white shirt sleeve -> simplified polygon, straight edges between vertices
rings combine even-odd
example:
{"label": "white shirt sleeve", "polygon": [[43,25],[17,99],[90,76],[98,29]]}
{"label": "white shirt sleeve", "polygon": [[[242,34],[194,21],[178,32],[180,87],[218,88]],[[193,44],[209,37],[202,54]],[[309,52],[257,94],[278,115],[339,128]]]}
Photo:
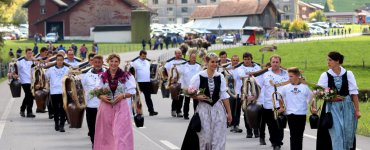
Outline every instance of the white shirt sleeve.
{"label": "white shirt sleeve", "polygon": [[313,97],[313,93],[312,92],[308,86],[309,85],[305,85],[306,91],[307,89],[306,95],[307,103],[309,103]]}
{"label": "white shirt sleeve", "polygon": [[190,87],[195,89],[198,90],[199,89],[200,81],[199,73],[198,73],[192,77],[190,81],[189,87],[190,89]]}
{"label": "white shirt sleeve", "polygon": [[323,87],[324,88],[328,87],[328,80],[327,73],[325,72],[323,73],[322,73],[317,84],[319,86]]}
{"label": "white shirt sleeve", "polygon": [[51,69],[50,67],[47,71],[46,69],[45,76],[48,81],[49,79],[50,81],[50,75]]}
{"label": "white shirt sleeve", "polygon": [[131,75],[130,75],[128,80],[127,80],[125,84],[126,88],[126,92],[132,94],[132,95],[136,94],[136,83],[135,78]]}
{"label": "white shirt sleeve", "polygon": [[225,100],[229,98],[230,97],[228,93],[227,92],[226,80],[225,79],[223,75],[221,73],[220,77],[221,75],[221,81],[220,94],[220,98],[221,100]]}
{"label": "white shirt sleeve", "polygon": [[358,91],[358,89],[355,77],[352,71],[347,71],[347,75],[349,90],[349,94],[351,95],[360,93]]}

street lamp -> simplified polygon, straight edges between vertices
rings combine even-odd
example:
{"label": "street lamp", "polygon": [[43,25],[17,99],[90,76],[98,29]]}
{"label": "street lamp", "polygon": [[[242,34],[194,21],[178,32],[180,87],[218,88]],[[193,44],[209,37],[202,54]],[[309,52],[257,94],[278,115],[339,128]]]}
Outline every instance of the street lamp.
{"label": "street lamp", "polygon": [[220,16],[219,19],[219,24],[217,28],[219,29],[219,33],[218,33],[220,37],[221,35],[221,31],[222,27],[220,21]]}

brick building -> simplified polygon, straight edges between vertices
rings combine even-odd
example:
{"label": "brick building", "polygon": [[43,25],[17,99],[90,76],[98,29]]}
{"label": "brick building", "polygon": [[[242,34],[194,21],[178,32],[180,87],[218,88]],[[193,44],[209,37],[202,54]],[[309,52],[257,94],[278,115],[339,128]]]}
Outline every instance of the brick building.
{"label": "brick building", "polygon": [[92,28],[98,25],[116,25],[131,26],[131,11],[138,9],[143,9],[150,10],[145,5],[136,0],[28,0],[23,6],[23,7],[28,9],[29,34],[32,38],[35,33],[40,33],[44,35],[51,32],[58,32],[59,36],[64,39],[90,39],[91,35],[90,35]]}

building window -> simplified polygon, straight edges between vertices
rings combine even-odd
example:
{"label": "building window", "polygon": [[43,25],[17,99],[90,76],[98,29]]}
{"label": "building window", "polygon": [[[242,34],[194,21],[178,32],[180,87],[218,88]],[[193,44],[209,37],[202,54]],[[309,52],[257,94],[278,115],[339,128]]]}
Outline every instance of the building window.
{"label": "building window", "polygon": [[183,23],[185,23],[189,22],[189,18],[183,18]]}
{"label": "building window", "polygon": [[181,0],[182,2],[182,4],[185,4],[189,2],[186,0]]}
{"label": "building window", "polygon": [[45,14],[46,13],[46,9],[43,7],[41,8],[40,9],[40,14]]}
{"label": "building window", "polygon": [[216,3],[217,0],[210,0],[211,3]]}
{"label": "building window", "polygon": [[284,12],[288,12],[289,11],[289,7],[290,6],[287,5],[283,6],[283,10]]}
{"label": "building window", "polygon": [[201,3],[201,0],[195,0],[195,3],[199,3],[197,4]]}
{"label": "building window", "polygon": [[158,4],[158,0],[153,0],[153,2],[152,0],[153,4]]}
{"label": "building window", "polygon": [[173,15],[173,8],[172,7],[168,7],[167,10],[167,14],[169,15]]}
{"label": "building window", "polygon": [[186,7],[182,7],[181,10],[182,13],[187,13],[188,12],[188,8]]}
{"label": "building window", "polygon": [[174,0],[167,0],[167,4],[174,4]]}
{"label": "building window", "polygon": [[168,23],[175,23],[175,18],[168,18]]}
{"label": "building window", "polygon": [[40,6],[45,6],[45,2],[47,1],[43,0],[40,0]]}
{"label": "building window", "polygon": [[290,20],[290,19],[289,15],[286,15],[285,18],[285,20]]}

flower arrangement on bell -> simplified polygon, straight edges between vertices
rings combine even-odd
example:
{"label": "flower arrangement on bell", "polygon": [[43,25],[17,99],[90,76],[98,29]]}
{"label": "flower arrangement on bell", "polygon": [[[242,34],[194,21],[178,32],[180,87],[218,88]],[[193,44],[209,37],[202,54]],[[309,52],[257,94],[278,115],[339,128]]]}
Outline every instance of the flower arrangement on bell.
{"label": "flower arrangement on bell", "polygon": [[[201,95],[205,95],[205,89],[202,88],[198,89],[191,87],[190,86],[187,90],[183,90],[185,96],[191,97],[195,97]],[[207,99],[203,101],[206,101],[210,103],[214,102],[213,101],[211,98],[207,97]]]}
{"label": "flower arrangement on bell", "polygon": [[343,97],[338,94],[337,90],[334,89],[334,90],[328,87],[327,88],[323,88],[318,86],[317,88],[316,86],[312,92],[314,95],[316,100],[317,99],[321,99],[327,101],[339,101],[343,99]]}

